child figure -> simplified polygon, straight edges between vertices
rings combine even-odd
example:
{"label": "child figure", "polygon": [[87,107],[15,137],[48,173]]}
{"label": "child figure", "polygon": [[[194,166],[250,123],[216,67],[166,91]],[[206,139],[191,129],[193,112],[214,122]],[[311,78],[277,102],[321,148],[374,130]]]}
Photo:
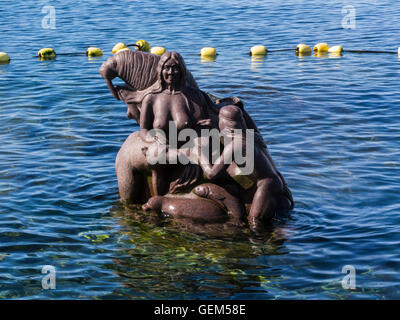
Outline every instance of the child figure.
{"label": "child figure", "polygon": [[[272,165],[263,149],[256,145],[254,145],[254,155],[244,155],[247,162],[252,157],[254,157],[254,168],[251,175],[256,183],[256,190],[252,202],[248,217],[248,221],[251,228],[257,228],[261,221],[271,219],[275,211],[279,197],[283,194],[283,183],[273,164]],[[219,114],[219,128],[221,132],[232,132],[240,130],[242,135],[235,136],[226,143],[222,153],[217,159],[213,165],[209,163],[208,157],[200,152],[199,156],[200,164],[206,177],[211,180],[216,178],[221,174],[225,174],[231,163],[224,163],[224,159],[234,159],[235,150],[242,152],[246,150],[246,126],[242,112],[239,107],[232,105],[221,107]]]}

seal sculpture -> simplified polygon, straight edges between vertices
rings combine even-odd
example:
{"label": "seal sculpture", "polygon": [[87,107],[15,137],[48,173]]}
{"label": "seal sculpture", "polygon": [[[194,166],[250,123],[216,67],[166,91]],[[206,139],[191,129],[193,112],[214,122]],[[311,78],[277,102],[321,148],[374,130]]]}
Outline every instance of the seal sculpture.
{"label": "seal sculpture", "polygon": [[244,205],[240,201],[239,199],[220,186],[210,183],[206,183],[197,186],[191,191],[198,196],[215,201],[223,207],[229,216],[233,218],[236,221],[240,221],[244,218],[246,213]]}
{"label": "seal sculpture", "polygon": [[228,216],[225,210],[212,201],[208,200],[194,198],[163,196],[154,196],[148,200],[148,202],[142,206],[143,210],[153,210],[165,217],[169,217],[179,219],[188,219],[196,222],[207,223],[216,223],[223,222],[228,220]]}

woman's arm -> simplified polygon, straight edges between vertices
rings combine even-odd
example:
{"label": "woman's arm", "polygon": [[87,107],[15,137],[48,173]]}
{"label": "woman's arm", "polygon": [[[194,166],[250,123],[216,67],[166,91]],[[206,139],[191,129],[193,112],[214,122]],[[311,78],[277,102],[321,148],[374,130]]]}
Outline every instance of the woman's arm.
{"label": "woman's arm", "polygon": [[148,142],[153,142],[155,138],[152,138],[148,137],[148,131],[152,129],[153,127],[153,122],[154,118],[153,107],[151,101],[150,95],[149,95],[144,98],[142,102],[142,106],[140,114],[140,122],[139,120],[140,128],[140,136],[143,141]]}

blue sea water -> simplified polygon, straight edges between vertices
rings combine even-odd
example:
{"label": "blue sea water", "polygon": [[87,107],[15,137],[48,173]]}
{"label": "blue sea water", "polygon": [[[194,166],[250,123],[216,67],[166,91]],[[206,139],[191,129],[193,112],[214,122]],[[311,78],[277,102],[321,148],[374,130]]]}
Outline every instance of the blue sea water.
{"label": "blue sea water", "polygon": [[[205,2],[150,1],[79,1],[1,0],[0,5],[0,51],[9,52],[11,64],[0,65],[0,299],[137,299],[178,298],[214,299],[400,299],[400,172],[400,129],[399,94],[400,62],[397,54],[367,54],[345,53],[341,56],[298,57],[292,52],[270,52],[265,59],[253,60],[247,55],[251,46],[264,43],[270,50],[293,48],[299,43],[341,45],[346,49],[385,50],[396,52],[400,44],[400,3],[389,1],[216,1]],[[123,140],[139,126],[125,116],[125,105],[112,97],[98,71],[117,42],[133,43],[144,38],[151,44],[180,52],[199,85],[205,91],[221,97],[238,96],[261,130],[273,158],[292,190],[296,205],[290,218],[277,224],[261,239],[246,231],[241,236],[217,231],[202,232],[150,219],[138,210],[127,210],[120,205],[114,166],[115,157]],[[89,45],[104,49],[104,57],[89,59],[85,56],[58,56],[56,60],[40,61],[34,57],[40,48],[53,47],[57,53],[84,52]],[[41,285],[43,264],[56,267],[56,290],[44,290]],[[342,288],[342,267],[352,265],[356,271],[356,290]],[[53,6],[56,11],[56,29],[42,28],[44,6]],[[355,29],[342,28],[343,8],[350,5],[356,10]],[[205,46],[215,46],[219,54],[215,61],[202,61],[197,53]]]}

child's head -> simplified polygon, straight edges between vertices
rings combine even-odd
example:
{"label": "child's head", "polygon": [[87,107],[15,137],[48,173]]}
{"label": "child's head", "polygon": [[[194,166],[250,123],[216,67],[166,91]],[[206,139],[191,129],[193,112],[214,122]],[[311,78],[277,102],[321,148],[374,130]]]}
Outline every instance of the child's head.
{"label": "child's head", "polygon": [[222,107],[219,112],[219,127],[220,131],[232,129],[242,129],[242,130],[246,129],[246,127],[242,112],[239,107],[238,107],[234,105],[229,105]]}

